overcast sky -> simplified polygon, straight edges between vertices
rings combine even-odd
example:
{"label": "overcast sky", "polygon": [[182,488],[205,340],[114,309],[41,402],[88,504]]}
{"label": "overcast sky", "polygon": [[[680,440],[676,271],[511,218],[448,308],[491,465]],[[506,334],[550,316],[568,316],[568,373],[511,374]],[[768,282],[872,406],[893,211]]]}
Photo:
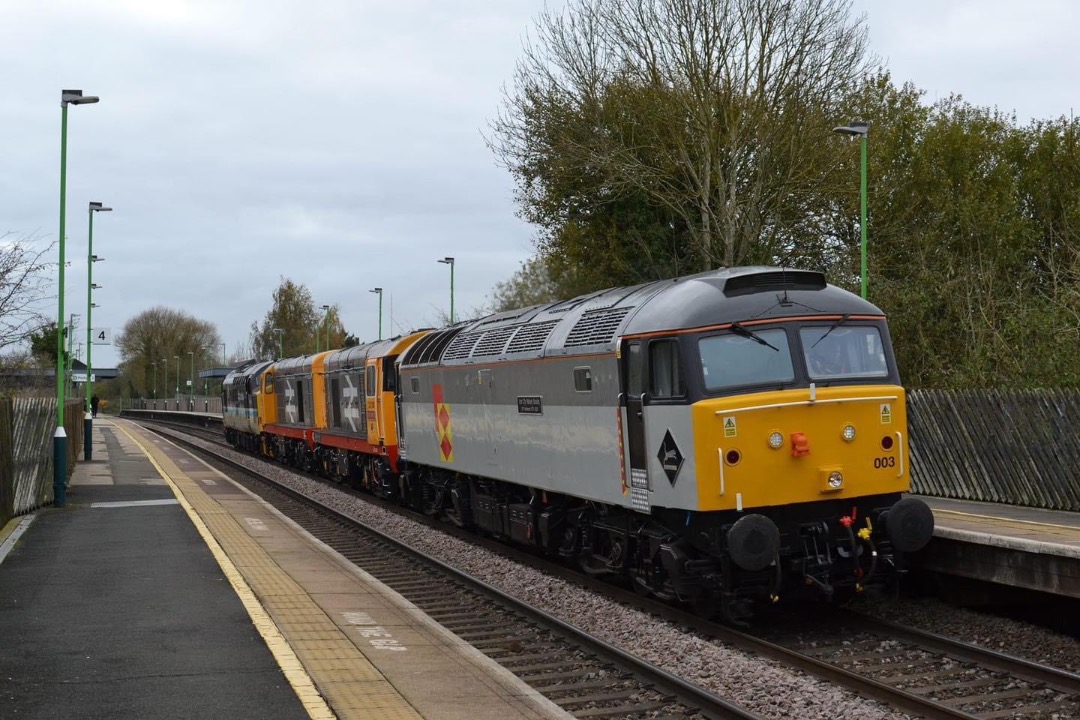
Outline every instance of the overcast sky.
{"label": "overcast sky", "polygon": [[[316,305],[338,304],[346,329],[366,341],[377,337],[378,299],[369,289],[384,287],[384,336],[435,322],[449,307],[449,268],[437,259],[454,256],[457,315],[485,303],[495,282],[508,278],[531,253],[534,230],[516,218],[510,174],[498,167],[483,138],[542,0],[307,0],[0,0],[0,231],[36,237],[43,247],[58,236],[60,90],[77,87],[102,102],[69,109],[66,313],[86,313],[87,202],[100,200],[116,210],[95,217],[94,252],[107,260],[95,265],[95,325],[118,333],[128,319],[154,306],[170,307],[215,324],[230,354],[248,339],[251,322],[262,322],[282,276],[309,287]],[[1015,111],[1020,121],[1069,115],[1080,94],[1080,62],[1071,36],[1080,25],[1080,4],[1065,0],[855,0],[854,13],[866,12],[872,51],[888,64],[897,82],[911,80],[933,100],[955,91],[974,103]],[[112,366],[119,360],[113,348],[94,347],[94,366]]]}

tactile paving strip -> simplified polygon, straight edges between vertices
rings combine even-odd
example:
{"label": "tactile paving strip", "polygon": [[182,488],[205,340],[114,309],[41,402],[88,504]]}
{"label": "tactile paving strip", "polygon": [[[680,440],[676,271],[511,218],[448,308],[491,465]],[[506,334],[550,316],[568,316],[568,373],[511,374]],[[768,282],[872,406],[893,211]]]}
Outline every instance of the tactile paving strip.
{"label": "tactile paving strip", "polygon": [[389,683],[301,587],[287,575],[230,514],[157,447],[149,446],[144,450],[153,459],[199,517],[259,600],[307,673],[314,677],[319,691],[340,719],[372,718],[371,711],[378,710],[378,717],[388,720],[422,720],[421,716]]}

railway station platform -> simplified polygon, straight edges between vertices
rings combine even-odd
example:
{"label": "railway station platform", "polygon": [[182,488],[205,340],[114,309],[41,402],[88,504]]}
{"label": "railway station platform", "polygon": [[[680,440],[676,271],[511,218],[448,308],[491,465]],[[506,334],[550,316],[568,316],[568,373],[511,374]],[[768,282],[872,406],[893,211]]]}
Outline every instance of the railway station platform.
{"label": "railway station platform", "polygon": [[94,460],[77,464],[64,508],[48,509],[11,521],[0,533],[0,717],[192,718],[406,718],[430,720],[519,720],[572,717],[441,626],[398,595],[318,541],[268,505],[182,449],[126,420],[101,417],[93,425]]}
{"label": "railway station platform", "polygon": [[920,496],[934,511],[935,530],[933,539],[914,561],[921,569],[937,573],[1067,597],[1080,599],[1080,514],[1008,505]]}

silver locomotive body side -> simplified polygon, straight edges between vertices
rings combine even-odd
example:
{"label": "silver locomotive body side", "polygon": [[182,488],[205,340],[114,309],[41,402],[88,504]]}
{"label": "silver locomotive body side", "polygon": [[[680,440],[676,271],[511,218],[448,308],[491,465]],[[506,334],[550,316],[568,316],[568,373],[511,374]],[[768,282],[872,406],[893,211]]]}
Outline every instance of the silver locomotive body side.
{"label": "silver locomotive body side", "polygon": [[[465,474],[517,483],[540,490],[597,500],[615,505],[626,505],[630,501],[624,491],[619,451],[619,421],[617,361],[613,354],[514,362],[402,370],[402,423],[410,462]],[[591,391],[575,389],[575,374],[589,373]]]}

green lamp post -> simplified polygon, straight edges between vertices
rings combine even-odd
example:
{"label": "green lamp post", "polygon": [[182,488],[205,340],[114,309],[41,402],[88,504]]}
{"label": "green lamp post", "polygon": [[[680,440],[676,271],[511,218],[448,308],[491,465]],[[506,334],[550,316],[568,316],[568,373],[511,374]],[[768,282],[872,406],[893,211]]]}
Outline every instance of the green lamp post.
{"label": "green lamp post", "polygon": [[861,240],[861,298],[867,299],[868,280],[867,275],[867,147],[869,124],[859,120],[848,125],[834,128],[834,132],[853,137],[859,137],[861,148],[861,216],[860,220]]}
{"label": "green lamp post", "polygon": [[[331,306],[325,304],[321,306],[324,311],[324,327],[326,338],[326,346],[325,350],[329,350],[329,324],[328,326],[329,311]],[[316,334],[318,335],[318,331]]]}
{"label": "green lamp post", "polygon": [[450,265],[450,324],[454,325],[454,274],[455,258],[449,256],[437,261],[440,263]]}
{"label": "green lamp post", "polygon": [[378,339],[381,340],[382,338],[382,294],[383,292],[382,288],[375,288],[369,291],[369,292],[377,294],[379,299],[379,304]]}
{"label": "green lamp post", "polygon": [[98,96],[84,96],[81,90],[73,89],[66,89],[61,91],[61,106],[62,110],[61,127],[60,199],[59,260],[56,369],[57,415],[57,428],[54,434],[53,453],[54,470],[53,485],[55,507],[63,507],[66,503],[67,465],[67,439],[64,420],[65,386],[66,382],[64,357],[63,338],[61,327],[64,315],[65,275],[66,171],[66,159],[67,113],[69,105],[93,104],[99,101]]}
{"label": "green lamp post", "polygon": [[194,407],[193,395],[194,391],[194,351],[188,351],[189,359],[189,403],[188,407],[189,411],[193,411]]}
{"label": "green lamp post", "polygon": [[87,320],[86,327],[87,339],[86,380],[84,428],[84,461],[92,461],[92,429],[93,417],[91,400],[92,396],[92,309],[96,306],[92,301],[92,291],[101,287],[93,283],[93,267],[95,263],[104,259],[93,254],[93,221],[95,212],[111,212],[113,208],[104,206],[101,202],[90,201],[88,205],[89,224],[88,231],[87,274]]}

